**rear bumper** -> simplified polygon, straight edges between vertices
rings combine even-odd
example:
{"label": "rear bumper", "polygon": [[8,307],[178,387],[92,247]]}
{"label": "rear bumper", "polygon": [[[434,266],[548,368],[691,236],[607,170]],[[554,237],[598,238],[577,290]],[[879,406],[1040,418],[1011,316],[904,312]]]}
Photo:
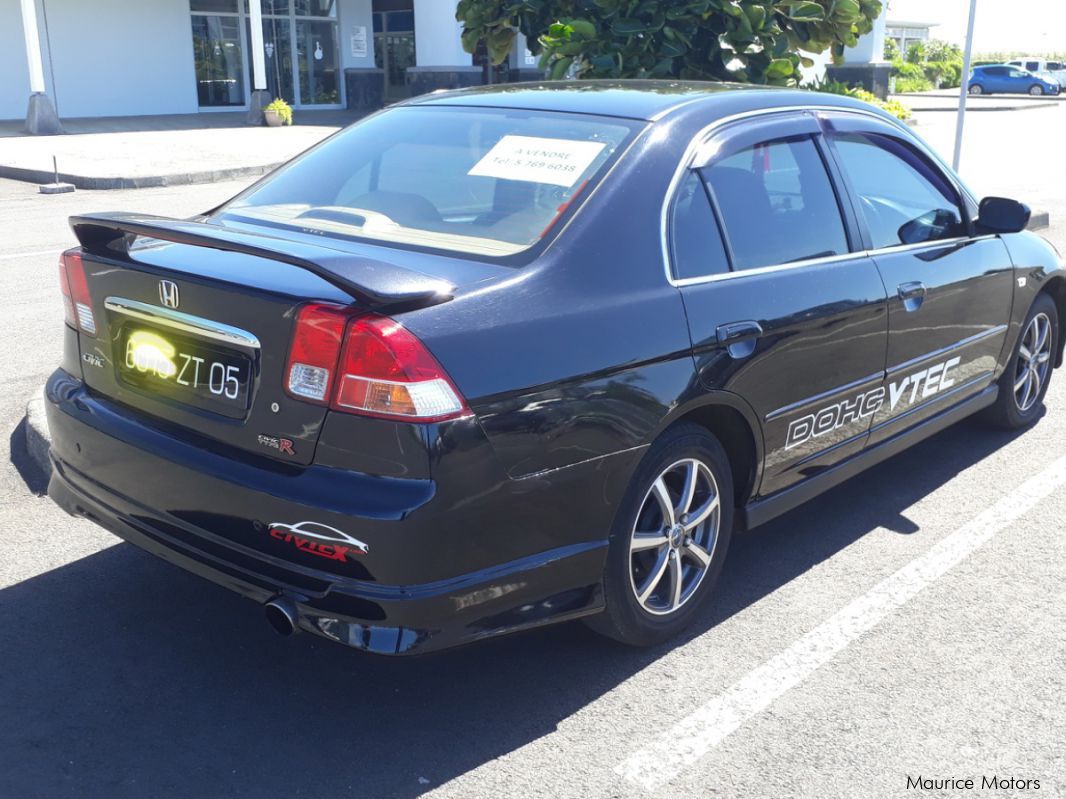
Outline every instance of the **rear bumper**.
{"label": "rear bumper", "polygon": [[[403,559],[408,559],[411,574],[425,575],[432,564],[418,562],[420,550],[432,559],[439,549],[421,545],[431,536],[452,535],[445,519],[434,519],[438,488],[432,481],[383,478],[322,467],[299,469],[208,450],[158,429],[87,393],[80,381],[60,370],[47,382],[46,408],[53,440],[50,497],[67,512],[93,520],[120,537],[176,565],[260,603],[282,595],[295,602],[301,628],[354,647],[381,654],[406,654],[444,648],[499,634],[593,613],[603,607],[599,583],[607,541],[580,541],[517,557],[508,529],[499,530],[500,550],[496,559],[482,547],[484,531],[474,532],[476,547],[452,540],[445,576],[427,581],[403,580]],[[343,564],[350,574],[338,574],[333,560],[311,557],[270,538],[269,522],[314,519],[337,527],[370,543],[367,557]]]}

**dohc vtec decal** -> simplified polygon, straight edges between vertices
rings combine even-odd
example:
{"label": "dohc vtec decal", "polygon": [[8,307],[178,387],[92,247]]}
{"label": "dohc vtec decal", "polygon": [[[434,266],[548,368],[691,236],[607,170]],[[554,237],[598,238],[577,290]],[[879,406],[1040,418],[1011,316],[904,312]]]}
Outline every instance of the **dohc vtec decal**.
{"label": "dohc vtec decal", "polygon": [[324,524],[310,521],[305,521],[294,524],[272,523],[267,526],[271,537],[289,544],[301,551],[331,560],[345,561],[349,555],[367,554],[369,549],[367,544],[343,532]]}
{"label": "dohc vtec decal", "polygon": [[790,423],[787,435],[785,449],[789,449],[838,429],[844,425],[871,416],[882,408],[887,398],[890,410],[894,410],[905,399],[906,404],[913,404],[919,399],[928,399],[954,385],[955,381],[948,377],[948,371],[959,365],[961,358],[955,357],[946,361],[916,372],[890,384],[887,388],[880,387],[797,419]]}

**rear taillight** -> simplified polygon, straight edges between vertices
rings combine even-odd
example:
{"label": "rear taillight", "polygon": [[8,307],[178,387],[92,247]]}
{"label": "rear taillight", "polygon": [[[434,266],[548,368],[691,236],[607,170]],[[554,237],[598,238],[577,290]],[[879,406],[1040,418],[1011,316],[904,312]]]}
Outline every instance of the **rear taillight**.
{"label": "rear taillight", "polygon": [[392,418],[405,418],[420,421],[441,421],[468,414],[469,410],[443,369],[418,339],[394,320],[378,316],[365,316],[352,319],[346,331],[344,347],[339,366],[339,379],[331,407],[338,410]]}
{"label": "rear taillight", "polygon": [[352,316],[337,306],[310,303],[299,310],[286,375],[286,387],[293,397],[323,404],[328,402],[331,409],[342,412],[421,422],[443,421],[471,413],[458,391],[439,364],[417,338],[394,320],[376,315]]}
{"label": "rear taillight", "polygon": [[66,323],[79,329],[88,336],[96,336],[97,329],[92,304],[81,254],[75,250],[70,250],[62,254],[60,266],[60,283],[64,299]]}
{"label": "rear taillight", "polygon": [[348,316],[343,309],[337,306],[322,304],[309,304],[302,307],[298,313],[286,371],[286,387],[289,393],[298,398],[327,405],[333,384],[345,326]]}

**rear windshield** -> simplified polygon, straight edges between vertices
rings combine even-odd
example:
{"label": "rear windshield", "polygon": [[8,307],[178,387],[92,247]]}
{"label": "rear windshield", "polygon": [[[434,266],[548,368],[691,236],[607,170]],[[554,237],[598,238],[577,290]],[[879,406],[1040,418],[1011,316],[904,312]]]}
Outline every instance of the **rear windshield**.
{"label": "rear windshield", "polygon": [[388,110],[337,134],[218,211],[215,218],[284,227],[329,236],[361,239],[491,256],[510,256],[537,244],[569,206],[614,161],[640,126],[632,121],[569,114],[489,109],[408,106]]}

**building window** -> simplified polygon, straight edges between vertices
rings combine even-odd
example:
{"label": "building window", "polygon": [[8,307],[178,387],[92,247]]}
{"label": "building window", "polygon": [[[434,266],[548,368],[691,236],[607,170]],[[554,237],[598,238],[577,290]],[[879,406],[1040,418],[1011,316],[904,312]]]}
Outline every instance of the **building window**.
{"label": "building window", "polygon": [[191,20],[198,103],[201,107],[243,106],[245,102],[244,63],[240,22],[236,0],[191,0],[192,16]]}

